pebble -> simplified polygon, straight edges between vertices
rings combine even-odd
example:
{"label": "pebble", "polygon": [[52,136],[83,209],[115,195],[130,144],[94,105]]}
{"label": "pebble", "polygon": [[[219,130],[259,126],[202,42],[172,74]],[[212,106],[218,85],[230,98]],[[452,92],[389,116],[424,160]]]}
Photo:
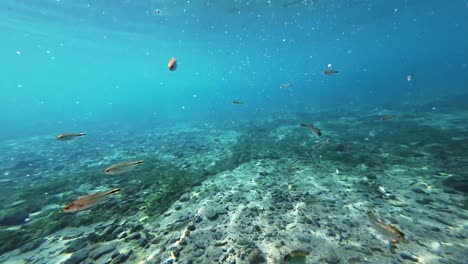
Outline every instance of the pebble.
{"label": "pebble", "polygon": [[114,229],[112,234],[113,234],[114,237],[118,236],[119,234],[123,232],[124,228],[123,230],[123,227],[118,227]]}
{"label": "pebble", "polygon": [[199,242],[198,241],[195,245],[195,250],[202,249],[203,251],[206,247],[206,246]]}
{"label": "pebble", "polygon": [[218,215],[220,214],[220,210],[216,208],[209,208],[204,211],[204,215],[210,220],[212,221],[217,219]]}
{"label": "pebble", "polygon": [[141,248],[142,247],[146,246],[148,242],[147,241],[146,239],[142,237],[142,238],[139,239],[138,244]]}
{"label": "pebble", "polygon": [[186,202],[190,200],[190,199],[189,195],[186,194],[182,195],[182,196],[179,201],[182,202]]}
{"label": "pebble", "polygon": [[96,243],[100,241],[101,239],[101,237],[95,233],[91,233],[87,236],[87,240],[93,243]]}
{"label": "pebble", "polygon": [[117,255],[114,259],[113,257],[111,264],[116,264],[125,263],[126,259],[127,261],[128,256],[121,254]]}
{"label": "pebble", "polygon": [[448,226],[453,226],[452,223],[449,222],[443,218],[438,216],[436,216],[432,218],[434,218],[434,219],[438,221],[438,222]]}
{"label": "pebble", "polygon": [[146,231],[144,231],[145,236],[148,241],[149,239],[149,241],[154,239],[155,237],[155,236]]}
{"label": "pebble", "polygon": [[238,241],[239,245],[245,245],[249,244],[249,240],[247,238],[243,237],[241,237]]}
{"label": "pebble", "polygon": [[164,215],[162,216],[166,217],[170,216],[172,213],[172,211],[171,211],[164,213]]}
{"label": "pebble", "polygon": [[183,246],[187,245],[187,243],[186,239],[179,240],[179,243],[177,243],[181,246]]}
{"label": "pebble", "polygon": [[[311,240],[309,236],[305,236],[299,235],[298,238],[299,241],[303,243],[307,244],[311,243]],[[334,231],[332,236],[336,236],[335,235]]]}
{"label": "pebble", "polygon": [[224,240],[222,241],[216,241],[214,245],[214,246],[218,247],[226,245],[228,242],[229,241]]}
{"label": "pebble", "polygon": [[93,251],[90,255],[91,258],[95,260],[99,259],[102,256],[115,250],[116,246],[116,244],[114,243],[110,243],[100,246]]}
{"label": "pebble", "polygon": [[363,263],[363,261],[361,257],[362,256],[356,255],[358,256],[352,256],[348,258],[348,262],[346,263]]}
{"label": "pebble", "polygon": [[151,244],[157,244],[161,241],[161,237],[156,237],[151,240]]}
{"label": "pebble", "polygon": [[432,242],[429,247],[431,252],[438,254],[441,254],[443,252],[441,244],[438,242]]}
{"label": "pebble", "polygon": [[69,253],[75,252],[87,246],[87,240],[84,238],[78,238],[66,244],[69,246],[62,252]]}
{"label": "pebble", "polygon": [[450,264],[454,263],[452,261],[448,259],[441,258],[439,259],[438,260],[439,264]]}
{"label": "pebble", "polygon": [[112,224],[111,222],[104,222],[100,223],[95,226],[95,230],[97,231],[100,230],[104,230],[104,229]]}
{"label": "pebble", "polygon": [[30,242],[26,244],[20,248],[21,252],[28,252],[38,248],[46,239],[42,238],[35,240]]}
{"label": "pebble", "polygon": [[121,254],[120,253],[119,251],[114,251],[112,255],[111,253],[111,258],[114,259]]}
{"label": "pebble", "polygon": [[224,263],[229,256],[229,254],[225,253],[221,255],[218,261],[220,262],[218,263]]}
{"label": "pebble", "polygon": [[251,264],[267,263],[267,262],[261,251],[257,248],[256,248],[252,250],[248,257],[248,263]]}
{"label": "pebble", "polygon": [[420,193],[423,194],[427,193],[425,191],[419,188],[414,188],[410,190],[414,192],[416,193]]}
{"label": "pebble", "polygon": [[130,235],[124,240],[127,242],[133,240],[137,240],[141,238],[141,234],[139,233],[134,233]]}
{"label": "pebble", "polygon": [[139,231],[143,229],[143,225],[139,224],[135,225],[131,228],[131,233],[133,233],[137,231]]}
{"label": "pebble", "polygon": [[86,248],[84,248],[72,254],[70,258],[66,259],[62,264],[78,264],[82,262],[87,258],[89,254],[89,250]]}
{"label": "pebble", "polygon": [[405,260],[410,260],[415,262],[419,262],[419,258],[416,256],[409,253],[402,252],[401,254],[400,252],[400,257]]}
{"label": "pebble", "polygon": [[429,204],[433,202],[433,200],[429,198],[422,198],[424,199],[419,199],[415,201],[420,204],[425,205]]}
{"label": "pebble", "polygon": [[79,237],[81,237],[83,234],[83,232],[79,232],[81,233],[70,234],[63,236],[63,240],[68,240],[73,239]]}
{"label": "pebble", "polygon": [[126,238],[128,236],[127,232],[122,232],[124,233],[121,233],[118,235],[117,236],[118,239]]}
{"label": "pebble", "polygon": [[103,232],[103,235],[109,235],[109,234],[113,233],[113,231],[117,228],[113,225],[109,225],[108,228],[107,226]]}
{"label": "pebble", "polygon": [[167,259],[167,260],[162,263],[164,264],[173,264],[174,262],[175,261],[171,258]]}

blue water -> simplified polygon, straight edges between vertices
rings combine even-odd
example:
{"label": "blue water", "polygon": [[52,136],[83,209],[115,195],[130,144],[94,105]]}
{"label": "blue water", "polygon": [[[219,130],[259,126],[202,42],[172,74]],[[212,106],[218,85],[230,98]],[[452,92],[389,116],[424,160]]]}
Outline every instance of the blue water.
{"label": "blue water", "polygon": [[[266,263],[247,260],[257,249],[272,263],[297,250],[306,252],[314,263],[334,263],[334,256],[346,263],[405,263],[411,254],[422,256],[426,263],[466,263],[466,241],[468,114],[468,0],[462,0],[171,0],[1,0],[0,5],[0,165],[0,262],[15,263],[47,263],[47,256],[35,255],[38,250],[55,248],[48,256],[58,263],[69,263],[67,257],[79,255],[74,249],[62,255],[63,245],[79,237],[73,228],[90,228],[84,231],[88,260],[98,246],[117,241],[115,252],[125,256],[125,247],[133,248],[126,263],[146,259],[147,263],[163,263],[172,254],[169,249],[182,230],[171,225],[195,225],[180,263],[221,263]],[[78,197],[120,187],[123,193],[84,213],[64,214],[60,208]],[[390,223],[408,234],[407,241],[387,250],[387,240],[375,235],[367,213],[375,209],[384,223]],[[102,173],[107,166],[130,160],[145,160],[145,164],[123,176],[111,177]],[[107,226],[139,233],[150,246],[128,242],[118,231],[110,235],[102,230]],[[70,142],[58,142],[54,137],[65,132],[87,132],[86,136]],[[299,125],[304,123],[317,125],[324,132],[322,137]],[[197,256],[190,246],[207,242],[204,253]],[[247,237],[247,243],[238,241],[252,227],[261,236]],[[221,205],[229,212],[212,213],[210,204]],[[169,71],[168,62],[171,57],[177,58],[177,70]],[[328,65],[340,72],[335,75],[324,75]],[[161,251],[156,261],[148,256]],[[108,218],[127,221],[107,223]],[[144,230],[134,222],[146,223]],[[93,233],[106,238],[99,241]],[[292,84],[286,90],[280,84]],[[222,260],[226,250],[231,254]],[[107,263],[102,258],[94,263]]]}
{"label": "blue water", "polygon": [[[166,1],[85,1],[5,0],[0,3],[2,95],[0,100],[1,122],[5,128],[0,136],[49,132],[80,123],[134,122],[143,124],[156,123],[172,118],[209,120],[232,117],[230,100],[240,99],[250,106],[243,114],[247,116],[270,112],[329,107],[351,103],[364,107],[385,104],[413,103],[466,92],[467,74],[468,19],[466,1],[301,1],[287,7],[288,1]],[[171,56],[177,57],[179,66],[176,72],[167,71],[167,62]],[[324,76],[322,72],[329,64],[342,72],[339,76]],[[294,91],[277,89],[280,83],[293,83]],[[409,73],[415,76],[410,85],[405,79]]]}

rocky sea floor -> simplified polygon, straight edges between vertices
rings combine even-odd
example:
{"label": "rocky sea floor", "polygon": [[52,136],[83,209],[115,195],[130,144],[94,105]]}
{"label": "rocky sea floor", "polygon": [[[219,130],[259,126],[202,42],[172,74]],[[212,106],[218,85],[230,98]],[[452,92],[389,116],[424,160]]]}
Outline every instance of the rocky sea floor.
{"label": "rocky sea floor", "polygon": [[[142,131],[86,131],[88,136],[69,142],[59,142],[49,135],[0,142],[0,205],[0,263],[7,263],[237,263],[291,263],[285,257],[292,252],[301,252],[306,255],[307,263],[468,263],[468,109],[441,107],[436,110],[428,105],[406,111],[377,109],[364,111],[340,111],[276,115],[247,122],[216,124],[185,124]],[[113,188],[121,188],[121,193],[85,211],[71,214],[60,211],[64,205],[81,196]],[[392,238],[378,230],[367,215],[370,211],[405,234],[405,238],[398,243],[391,243]],[[104,169],[115,162],[144,159],[144,164],[129,172],[119,175],[104,175]],[[320,138],[300,123],[312,123],[323,131]],[[382,115],[396,115],[393,119],[380,121]]]}

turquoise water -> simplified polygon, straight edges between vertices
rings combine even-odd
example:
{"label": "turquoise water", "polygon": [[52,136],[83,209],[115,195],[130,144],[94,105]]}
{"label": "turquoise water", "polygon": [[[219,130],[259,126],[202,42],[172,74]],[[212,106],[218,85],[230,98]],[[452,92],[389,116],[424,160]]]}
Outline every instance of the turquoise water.
{"label": "turquoise water", "polygon": [[[113,120],[140,121],[144,123],[151,123],[177,116],[186,119],[198,118],[209,120],[223,115],[231,119],[231,98],[239,98],[249,103],[250,113],[296,110],[334,106],[352,102],[361,106],[421,102],[438,96],[455,95],[466,91],[467,75],[466,3],[462,1],[350,1],[298,1],[288,6],[288,1],[203,1],[196,3],[181,1],[1,1],[2,53],[2,89],[1,110],[11,113],[2,117],[2,122],[12,128],[1,134],[10,136],[27,131],[48,132],[68,126],[81,122],[107,123]],[[321,73],[329,64],[342,71],[342,75],[328,78]],[[173,56],[179,60],[179,67],[175,73],[167,70],[167,61]],[[295,89],[289,93],[276,89],[280,83],[293,83]],[[414,82],[409,85],[405,78],[409,74],[414,74]]]}
{"label": "turquoise water", "polygon": [[[464,0],[440,1],[395,0],[391,1],[285,0],[218,1],[96,0],[2,0],[0,4],[1,63],[0,130],[0,181],[2,208],[0,219],[2,247],[0,260],[10,263],[160,263],[167,261],[182,263],[279,263],[293,250],[306,251],[309,263],[407,263],[407,254],[424,257],[423,263],[464,263],[463,256],[468,255],[466,214],[468,129],[468,2]],[[355,238],[374,231],[365,212],[378,209],[383,221],[412,234],[409,243],[396,246],[397,250],[388,250],[388,239],[377,236]],[[68,215],[59,210],[78,197],[120,187],[122,193],[83,212]],[[143,165],[121,175],[108,177],[102,171],[114,163],[144,159]],[[198,227],[189,236],[188,246],[176,249],[178,256],[171,258],[172,232],[179,233],[192,224]],[[441,231],[425,232],[415,218],[442,213],[434,218]],[[328,232],[340,233],[339,216],[352,221],[357,233],[337,238]],[[67,142],[58,141],[54,137],[65,132],[86,132],[86,136]],[[65,243],[85,238],[86,242],[81,257]],[[120,236],[128,230],[128,236],[145,229],[143,242],[135,243]],[[257,229],[231,228],[238,219],[245,222],[260,221]],[[105,247],[114,242],[112,251],[120,254],[95,256],[97,248]],[[204,213],[218,210],[207,205],[214,201],[228,208],[228,213]],[[43,248],[56,249],[49,259],[33,256]],[[300,124],[313,124],[323,131],[323,137],[318,137]],[[309,239],[294,240],[305,230],[314,230]],[[170,71],[167,65],[171,57],[177,58],[177,70]],[[97,225],[123,230],[103,234]],[[346,208],[364,206],[356,211],[334,211],[333,207]],[[324,75],[329,64],[340,74]],[[254,204],[261,212],[241,213]],[[305,203],[305,221],[296,209]],[[236,192],[249,198],[247,202],[236,196],[226,199]],[[273,203],[260,197],[284,197]],[[275,204],[285,203],[275,210],[266,209]],[[314,242],[325,247],[314,252]],[[89,234],[94,232],[103,239],[93,239]],[[200,247],[197,241],[214,242]],[[249,236],[253,232],[261,233],[260,238]],[[280,88],[280,84],[292,84],[287,89]],[[329,201],[340,200],[336,207]],[[390,196],[400,197],[398,204]],[[259,192],[250,196],[253,187]],[[323,218],[310,220],[316,214]],[[361,243],[361,249],[350,247]],[[150,258],[156,252],[160,259]],[[446,226],[441,219],[450,219]]]}

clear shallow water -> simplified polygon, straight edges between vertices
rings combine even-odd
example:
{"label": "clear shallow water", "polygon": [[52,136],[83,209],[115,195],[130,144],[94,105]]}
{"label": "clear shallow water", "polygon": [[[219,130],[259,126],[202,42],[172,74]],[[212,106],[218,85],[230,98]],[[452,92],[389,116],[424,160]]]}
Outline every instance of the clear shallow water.
{"label": "clear shallow water", "polygon": [[[73,239],[86,238],[86,259],[100,263],[111,256],[93,259],[94,249],[118,241],[112,252],[132,248],[128,258],[138,262],[157,252],[162,256],[153,263],[166,261],[175,236],[191,223],[198,227],[189,237],[188,247],[179,248],[181,262],[249,262],[249,254],[258,248],[267,262],[275,263],[292,250],[308,252],[309,263],[325,262],[321,252],[333,252],[341,262],[376,262],[380,257],[389,263],[400,260],[405,251],[424,256],[427,263],[463,263],[458,257],[465,255],[466,215],[467,86],[468,7],[466,1],[156,1],[8,1],[0,2],[1,66],[1,158],[6,162],[0,167],[2,190],[2,235],[4,260],[19,261],[45,246],[58,252],[51,255],[58,264],[77,251],[59,254]],[[417,237],[394,253],[374,244],[387,240],[373,235],[365,213],[374,207],[386,221]],[[57,212],[67,203],[81,196],[111,188],[122,188],[122,194],[85,212],[71,215]],[[433,217],[451,219],[450,224],[424,236],[425,226],[415,230],[403,220],[432,212],[447,214]],[[146,245],[127,241],[116,232],[104,237],[98,225],[118,227],[132,235],[135,222],[144,225]],[[103,175],[105,168],[115,163],[143,158],[146,165],[116,178]],[[357,232],[372,234],[360,239],[346,234],[330,215],[342,222],[338,215],[351,219]],[[242,227],[216,229],[211,226],[257,221],[260,228],[241,233]],[[87,136],[71,142],[58,142],[53,137],[64,132],[87,132]],[[311,240],[322,239],[323,250],[312,250],[314,243],[295,236],[312,229]],[[258,197],[276,197],[279,208],[250,213],[244,207],[270,208],[270,202]],[[312,123],[324,131],[321,138],[298,126],[302,123]],[[225,205],[228,210],[211,219],[213,209],[210,203]],[[167,70],[167,62],[173,55],[179,62],[175,72]],[[330,77],[322,74],[329,63],[341,73]],[[372,251],[370,255],[344,245],[357,244]],[[214,240],[203,249],[190,247],[203,240]],[[332,209],[352,205],[360,210],[343,212]],[[305,203],[306,220],[294,209]],[[118,215],[125,223],[102,224]],[[250,194],[249,182],[257,182],[257,193]],[[331,197],[339,197],[343,204],[330,206]],[[70,238],[73,228],[82,228],[81,235]],[[219,248],[237,252],[223,258]],[[385,115],[397,116],[383,123],[379,119]],[[53,223],[44,232],[37,229],[45,223]],[[283,83],[293,84],[288,90],[278,88]],[[105,239],[93,239],[90,233],[101,234]],[[440,243],[443,250],[433,250],[433,243]],[[239,100],[244,104],[234,105],[231,100]],[[329,232],[341,233],[338,239]],[[316,213],[320,219],[309,220]],[[45,258],[33,260],[41,264]]]}
{"label": "clear shallow water", "polygon": [[[282,1],[269,4],[265,1],[227,1],[220,3],[202,1],[197,3],[182,1],[120,1],[116,2],[90,1],[2,1],[2,74],[9,77],[2,80],[2,111],[13,112],[3,118],[15,128],[39,129],[70,121],[69,125],[83,120],[126,119],[133,115],[152,120],[155,114],[163,119],[175,115],[187,117],[216,118],[218,110],[229,114],[232,106],[225,103],[235,97],[248,101],[254,110],[271,112],[310,107],[335,106],[350,101],[362,106],[416,102],[464,92],[466,81],[466,3],[462,1],[443,2],[439,1],[321,1],[292,4]],[[325,78],[321,72],[330,64],[344,73],[334,78]],[[172,55],[178,58],[180,67],[173,73],[166,70],[167,62]],[[288,93],[275,88],[283,82],[294,83],[296,89]],[[405,78],[409,73],[414,75],[414,82],[409,86]]]}

